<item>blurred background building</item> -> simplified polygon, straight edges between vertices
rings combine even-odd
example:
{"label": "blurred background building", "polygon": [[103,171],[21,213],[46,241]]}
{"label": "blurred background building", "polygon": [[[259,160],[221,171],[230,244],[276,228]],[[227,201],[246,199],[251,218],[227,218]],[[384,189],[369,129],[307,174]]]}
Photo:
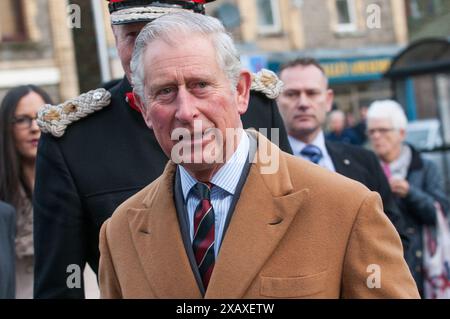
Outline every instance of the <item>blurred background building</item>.
{"label": "blurred background building", "polygon": [[[394,93],[390,81],[382,76],[390,67],[393,58],[412,41],[427,37],[448,37],[450,33],[450,1],[440,0],[220,0],[208,5],[208,13],[219,18],[238,41],[243,63],[254,72],[264,67],[277,71],[281,63],[298,56],[311,56],[317,58],[324,66],[336,95],[336,106],[358,118],[358,108],[376,99],[391,97]],[[59,101],[75,96],[79,93],[97,87],[102,83],[122,76],[123,72],[116,53],[107,10],[107,0],[1,0],[0,21],[0,94],[10,87],[31,82],[44,86]],[[406,107],[411,118],[431,117],[436,114],[421,109],[420,94],[412,98],[411,92]],[[430,88],[429,81],[418,79],[413,83],[405,81],[405,90],[423,92]]]}
{"label": "blurred background building", "polygon": [[66,2],[59,0],[0,0],[0,99],[6,90],[14,86],[31,83],[41,86],[50,92],[53,97],[58,100],[69,98],[78,95],[78,88],[77,65],[74,54],[74,44],[71,30],[66,27]]}
{"label": "blurred background building", "polygon": [[[208,13],[220,19],[238,43],[244,65],[255,72],[262,68],[267,68],[277,71],[282,63],[294,58],[309,56],[318,59],[324,67],[336,96],[335,107],[345,111],[354,122],[359,120],[359,107],[370,104],[373,100],[396,97],[404,107],[411,121],[430,119],[440,120],[444,144],[450,145],[450,50],[448,45],[450,37],[450,1],[446,0],[218,0],[208,5]],[[107,0],[0,0],[0,99],[8,88],[18,85],[30,83],[41,85],[50,92],[56,101],[62,101],[99,86],[108,81],[122,77],[123,73],[117,54],[109,22]],[[434,72],[408,73],[402,77],[384,77],[386,72],[391,72],[392,62],[406,49],[425,39],[438,39],[443,46],[418,45],[414,53],[405,58],[411,70],[419,62],[435,64]]]}
{"label": "blurred background building", "polygon": [[[223,21],[240,42],[244,61],[249,68],[255,71],[264,66],[276,71],[281,63],[299,56],[311,56],[316,58],[323,64],[336,95],[336,107],[354,115],[357,120],[359,107],[368,104],[375,99],[392,97],[394,93],[390,81],[382,76],[388,70],[394,57],[411,42],[427,37],[450,37],[450,1],[438,0],[297,0],[232,0],[216,2],[209,7],[211,13]],[[421,107],[420,98],[423,94],[413,95],[413,91],[405,102],[410,119],[425,118],[436,115],[414,109]],[[422,84],[418,78],[416,83],[405,82],[405,90],[411,91],[427,86],[427,82]]]}
{"label": "blurred background building", "polygon": [[228,7],[235,6],[235,11],[240,13],[240,24],[236,27],[237,23],[233,24],[233,33],[239,34],[244,63],[255,72],[261,67],[267,67],[276,71],[280,64],[298,56],[311,56],[319,60],[325,69],[336,95],[335,106],[358,117],[358,109],[361,104],[366,104],[375,99],[390,97],[392,93],[389,82],[382,79],[382,75],[389,67],[392,59],[408,42],[408,29],[405,2],[397,0],[332,0],[326,1],[304,0],[247,0],[237,1],[218,2],[215,9],[211,7],[212,13],[226,22],[232,16]]}

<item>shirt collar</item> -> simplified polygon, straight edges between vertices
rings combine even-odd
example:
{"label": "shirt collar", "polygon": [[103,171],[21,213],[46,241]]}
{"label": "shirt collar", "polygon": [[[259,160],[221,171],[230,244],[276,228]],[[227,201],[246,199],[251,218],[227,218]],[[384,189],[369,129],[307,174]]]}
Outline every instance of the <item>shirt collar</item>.
{"label": "shirt collar", "polygon": [[[212,178],[211,183],[232,195],[235,193],[243,169],[248,157],[250,143],[246,132],[243,130],[238,147],[231,157],[217,172]],[[185,202],[186,201],[190,191],[194,185],[198,182],[195,178],[190,175],[183,166],[179,165],[178,166],[183,194]]]}
{"label": "shirt collar", "polygon": [[319,148],[322,152],[322,154],[327,154],[326,146],[325,143],[325,139],[323,131],[321,130],[314,140],[310,143],[307,144],[291,136],[287,136],[292,149],[294,155],[298,156],[303,149],[306,145],[313,145]]}

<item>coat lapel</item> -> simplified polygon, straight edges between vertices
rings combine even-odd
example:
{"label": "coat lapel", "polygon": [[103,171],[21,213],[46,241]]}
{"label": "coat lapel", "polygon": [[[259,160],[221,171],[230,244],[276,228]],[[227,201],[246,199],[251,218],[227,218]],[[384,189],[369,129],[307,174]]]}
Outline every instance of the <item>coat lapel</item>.
{"label": "coat lapel", "polygon": [[241,298],[276,247],[301,207],[308,194],[308,190],[304,189],[292,194],[293,189],[286,164],[283,159],[284,154],[280,153],[280,166],[278,172],[274,174],[260,174],[261,166],[258,161],[251,168],[228,229],[224,237],[216,264],[206,293],[205,298]]}
{"label": "coat lapel", "polygon": [[[294,193],[292,184],[284,157],[288,155],[279,153],[279,170],[273,174],[261,174],[263,164],[258,160],[252,165],[227,231],[224,237],[216,264],[204,298],[241,298],[284,236],[289,226],[298,213],[307,199],[310,190],[304,189]],[[194,299],[202,297],[186,253],[181,234],[173,197],[173,183],[176,165],[169,162],[163,174],[153,185],[143,202],[144,209],[129,209],[128,214],[129,224],[139,260],[143,268],[150,286],[157,298],[175,298]],[[264,139],[260,135],[258,139]]]}
{"label": "coat lapel", "polygon": [[157,298],[201,298],[202,296],[191,268],[183,243],[173,197],[173,182],[176,165],[169,163],[161,177],[155,182],[154,187],[150,190],[143,203],[146,208],[142,209],[129,209],[128,214],[129,224],[138,256],[152,290]]}
{"label": "coat lapel", "polygon": [[354,175],[354,173],[352,165],[353,164],[350,158],[344,153],[342,151],[338,144],[337,144],[330,142],[326,142],[326,147],[329,154],[331,158],[336,171],[338,173],[342,175],[347,176],[349,177]]}

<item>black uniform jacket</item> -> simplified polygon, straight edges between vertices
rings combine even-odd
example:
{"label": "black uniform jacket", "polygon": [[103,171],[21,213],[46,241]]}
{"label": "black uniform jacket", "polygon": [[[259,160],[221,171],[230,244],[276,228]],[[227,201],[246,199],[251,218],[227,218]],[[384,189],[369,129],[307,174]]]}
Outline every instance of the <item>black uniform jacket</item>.
{"label": "black uniform jacket", "polygon": [[[83,269],[87,261],[97,273],[99,256],[98,243],[99,231],[102,224],[121,203],[160,176],[168,160],[162,151],[153,133],[146,125],[140,113],[130,107],[125,100],[125,93],[131,91],[129,82],[125,79],[109,90],[112,96],[110,105],[90,116],[72,124],[61,138],[56,138],[48,134],[43,134],[39,142],[34,199],[35,288],[34,293],[36,298],[83,298],[84,294],[83,283],[78,285],[76,268]],[[270,128],[280,128],[280,147],[287,152],[292,152],[275,101],[267,98],[262,93],[252,92],[248,111],[242,118],[244,128],[269,128],[268,133],[270,139]]]}

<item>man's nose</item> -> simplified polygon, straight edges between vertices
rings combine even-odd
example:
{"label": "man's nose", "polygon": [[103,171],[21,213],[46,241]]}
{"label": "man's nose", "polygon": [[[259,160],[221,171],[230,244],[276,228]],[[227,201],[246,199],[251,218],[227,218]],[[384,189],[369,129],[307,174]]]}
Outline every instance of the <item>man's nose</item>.
{"label": "man's nose", "polygon": [[297,107],[303,109],[308,108],[310,104],[309,98],[306,96],[308,95],[303,92],[301,92],[298,97],[297,103]]}
{"label": "man's nose", "polygon": [[372,128],[367,130],[367,135],[370,137],[378,137],[382,134],[380,134],[380,130],[378,129],[374,129]]}
{"label": "man's nose", "polygon": [[182,87],[178,90],[178,94],[176,100],[177,106],[177,110],[175,115],[176,119],[182,123],[190,123],[198,116],[198,111],[195,105],[195,100],[190,93],[186,88]]}

